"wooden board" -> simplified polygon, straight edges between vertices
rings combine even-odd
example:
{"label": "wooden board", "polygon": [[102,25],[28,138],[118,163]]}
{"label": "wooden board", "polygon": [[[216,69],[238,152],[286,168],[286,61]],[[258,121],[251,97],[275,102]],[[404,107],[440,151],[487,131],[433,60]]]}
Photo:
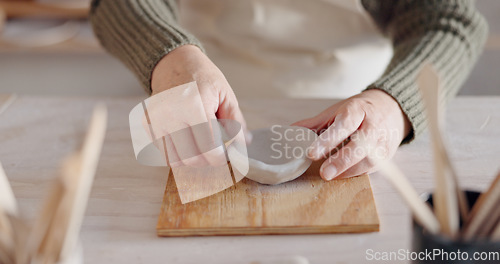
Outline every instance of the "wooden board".
{"label": "wooden board", "polygon": [[173,177],[169,175],[157,226],[157,235],[162,236],[191,236],[289,234],[344,233],[374,232],[379,230],[379,221],[368,175],[363,175],[353,178],[326,182],[321,179],[318,174],[320,163],[314,163],[304,175],[293,181],[275,186],[262,185],[245,178],[234,186],[212,196],[183,205],[180,201]]}

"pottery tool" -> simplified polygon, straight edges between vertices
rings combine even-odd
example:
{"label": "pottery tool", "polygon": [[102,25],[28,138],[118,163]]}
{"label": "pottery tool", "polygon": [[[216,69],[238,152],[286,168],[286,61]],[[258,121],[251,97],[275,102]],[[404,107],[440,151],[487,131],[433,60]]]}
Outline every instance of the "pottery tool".
{"label": "pottery tool", "polygon": [[100,155],[106,132],[107,112],[105,105],[100,105],[95,108],[88,132],[82,149],[80,154],[79,167],[79,173],[73,185],[75,192],[72,196],[73,203],[70,206],[70,214],[68,218],[68,227],[65,237],[64,235],[63,245],[61,249],[61,255],[64,257],[68,256],[75,247],[77,243],[78,236],[84,216],[93,181],[97,167]]}
{"label": "pottery tool", "polygon": [[35,223],[34,228],[29,229],[22,220],[17,217],[17,207],[14,196],[0,163],[0,263],[8,264],[21,263],[61,263],[67,260],[74,260],[77,249],[78,236],[86,207],[102,146],[106,129],[107,112],[105,106],[98,106],[94,110],[88,131],[81,150],[69,157],[63,164],[62,169],[52,186],[52,191],[45,201],[42,211]]}
{"label": "pottery tool", "polygon": [[[483,223],[474,239],[478,240],[488,238],[491,236],[500,218],[500,210],[497,209],[499,208],[494,208],[491,210],[491,214],[487,217]],[[496,205],[500,204],[500,201],[497,201]]]}
{"label": "pottery tool", "polygon": [[495,228],[492,233],[490,238],[492,239],[490,240],[496,241],[500,241],[500,222],[498,222]]}
{"label": "pottery tool", "polygon": [[440,230],[440,224],[428,204],[427,204],[421,199],[416,191],[408,180],[400,170],[393,162],[389,161],[385,161],[380,164],[380,169],[395,188],[403,198],[410,208],[414,216],[416,221],[432,234],[437,234]]}
{"label": "pottery tool", "polygon": [[52,192],[46,202],[41,216],[38,220],[32,235],[31,244],[33,248],[32,257],[37,260],[46,263],[56,262],[67,258],[74,252],[77,242],[79,233],[92,183],[99,158],[106,129],[106,124],[107,114],[104,106],[99,106],[95,108],[88,132],[81,151],[73,155],[65,162],[60,176],[54,184]]}
{"label": "pottery tool", "polygon": [[18,215],[17,214],[17,206],[15,198],[7,177],[3,168],[2,164],[0,162],[0,214]]}
{"label": "pottery tool", "polygon": [[[62,201],[64,193],[64,186],[60,178],[56,178],[55,182],[54,182],[50,191],[49,195],[44,202],[44,205],[40,214],[36,220],[28,239],[27,250],[25,257],[27,259],[31,259],[37,257],[44,254],[46,241],[50,235],[51,229],[54,228],[53,224],[55,216],[60,205]],[[52,258],[56,258],[55,254],[51,254]]]}
{"label": "pottery tool", "polygon": [[15,247],[15,242],[13,234],[12,224],[9,215],[17,213],[16,203],[6,176],[0,162],[0,263],[14,263],[14,257],[12,253]]}
{"label": "pottery tool", "polygon": [[14,264],[15,262],[14,256],[12,253],[14,250],[14,244],[12,240],[4,233],[0,232],[0,263],[5,264]]}
{"label": "pottery tool", "polygon": [[474,205],[471,211],[470,215],[467,220],[463,232],[463,238],[466,240],[470,240],[475,238],[479,236],[484,236],[488,234],[490,230],[494,228],[494,225],[497,225],[498,216],[495,220],[495,214],[500,214],[500,209],[497,207],[500,203],[500,172],[487,191],[480,196]]}
{"label": "pottery tool", "polygon": [[465,217],[468,213],[468,207],[464,194],[459,188],[457,176],[455,174],[446,150],[441,132],[442,130],[443,106],[440,102],[440,95],[439,78],[437,74],[429,64],[425,64],[422,69],[417,80],[426,108],[433,148],[435,164],[435,183],[436,185],[434,197],[434,205],[435,213],[440,223],[442,232],[451,237],[455,237],[458,232],[460,223],[460,216]]}
{"label": "pottery tool", "polygon": [[14,255],[12,253],[15,247],[14,231],[10,217],[17,215],[17,206],[15,198],[1,163],[0,164],[0,263],[13,263],[13,259]]}

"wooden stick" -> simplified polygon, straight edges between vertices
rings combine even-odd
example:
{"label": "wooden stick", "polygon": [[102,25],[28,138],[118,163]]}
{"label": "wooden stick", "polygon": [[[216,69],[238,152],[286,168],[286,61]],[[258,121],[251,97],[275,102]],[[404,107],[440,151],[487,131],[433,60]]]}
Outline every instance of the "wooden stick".
{"label": "wooden stick", "polygon": [[2,240],[2,234],[0,234],[0,263],[5,264],[16,264],[15,260],[14,262],[14,256],[10,253],[12,252],[12,248],[10,248],[7,246],[5,246],[5,244]]}
{"label": "wooden stick", "polygon": [[[6,247],[13,239],[14,230],[12,230],[12,224],[10,220],[10,217],[18,215],[18,210],[16,200],[6,174],[1,163],[0,164],[0,232],[5,237],[1,239],[2,241],[0,247],[4,246]],[[17,97],[15,94],[9,96],[0,106],[0,115],[8,108]],[[1,258],[0,263],[3,263]]]}
{"label": "wooden stick", "polygon": [[13,254],[15,261],[13,262],[19,264],[24,263],[28,263],[28,254],[27,241],[30,229],[25,221],[17,216],[9,216],[10,222],[13,228],[13,238],[15,243],[15,247],[12,254]]}
{"label": "wooden stick", "polygon": [[[490,237],[494,231],[495,228],[500,218],[500,210],[497,209],[499,208],[492,208],[492,209],[478,231],[476,236],[473,238],[477,240],[480,239],[486,239]],[[495,202],[497,205],[500,204],[500,200]]]}
{"label": "wooden stick", "polygon": [[56,263],[59,257],[62,241],[61,235],[62,237],[67,228],[67,220],[69,213],[69,207],[71,203],[71,197],[74,193],[74,189],[66,180],[67,174],[74,175],[77,170],[79,160],[78,155],[72,154],[64,163],[62,167],[62,171],[56,183],[60,188],[60,189],[55,188],[54,191],[58,200],[53,203],[54,207],[54,210],[51,216],[46,233],[42,240],[41,240],[39,249],[35,257],[36,261],[43,263]]}
{"label": "wooden stick", "polygon": [[12,235],[12,230],[7,230],[10,232],[5,232],[4,230],[0,230],[0,263],[5,264],[15,264],[14,259],[15,244]]}
{"label": "wooden stick", "polygon": [[60,257],[64,259],[74,252],[76,246],[78,241],[78,236],[84,216],[93,181],[97,167],[100,155],[106,132],[107,112],[105,105],[100,105],[95,108],[88,132],[82,149],[80,155],[81,158],[79,163],[80,169],[76,179],[74,179],[75,189],[74,198],[69,213],[69,217],[68,228],[63,239],[63,243],[61,249]]}
{"label": "wooden stick", "polygon": [[17,206],[14,195],[2,165],[0,162],[0,263],[13,263],[12,257],[14,256],[10,253],[14,250],[14,240],[13,235],[14,231],[12,225],[10,221],[9,215],[17,215]]}
{"label": "wooden stick", "polygon": [[440,230],[440,226],[439,222],[433,213],[429,205],[422,201],[416,191],[404,175],[398,168],[395,164],[390,161],[385,161],[380,165],[380,169],[386,177],[393,185],[403,198],[410,208],[414,216],[416,221],[432,234],[437,234]]}
{"label": "wooden stick", "polygon": [[0,162],[0,214],[4,214],[17,215],[17,207],[16,200],[10,185],[7,177],[3,168],[2,164]]}
{"label": "wooden stick", "polygon": [[467,199],[458,197],[465,195],[459,189],[457,177],[454,173],[447,154],[441,134],[442,119],[443,113],[442,106],[439,102],[440,98],[439,93],[439,77],[430,65],[427,64],[423,66],[418,78],[418,85],[425,102],[433,146],[435,162],[435,179],[436,185],[434,197],[434,207],[436,215],[441,224],[442,232],[452,238],[456,236],[459,230],[460,214],[460,208],[468,208],[463,204],[459,206],[459,202],[464,203]]}
{"label": "wooden stick", "polygon": [[[13,245],[13,233],[12,226],[10,220],[9,215],[17,215],[17,207],[16,203],[15,198],[4,170],[0,162],[0,252],[0,263],[8,262],[9,255],[7,253],[12,251]],[[4,253],[1,252],[8,252]]]}
{"label": "wooden stick", "polygon": [[45,263],[57,262],[66,259],[75,249],[78,239],[78,235],[81,225],[86,207],[99,157],[106,129],[107,112],[105,106],[99,106],[95,108],[88,132],[81,151],[71,156],[64,162],[62,173],[55,184],[53,193],[46,204],[45,209],[39,222],[40,230],[36,230],[36,236],[32,240],[35,245],[36,250],[33,257],[38,261]]}
{"label": "wooden stick", "polygon": [[489,238],[493,241],[500,241],[500,222],[498,222],[495,228],[492,233],[491,237]]}
{"label": "wooden stick", "polygon": [[45,253],[46,241],[50,235],[56,213],[63,199],[65,190],[62,181],[58,177],[53,184],[48,197],[45,199],[43,208],[33,227],[31,231],[27,242],[28,252],[25,260],[30,260]]}
{"label": "wooden stick", "polygon": [[474,238],[479,235],[480,230],[485,228],[484,226],[486,221],[491,217],[494,210],[500,210],[498,207],[500,200],[500,171],[499,173],[487,191],[480,196],[474,205],[471,211],[470,215],[465,224],[463,232],[463,238],[466,240],[470,240]]}

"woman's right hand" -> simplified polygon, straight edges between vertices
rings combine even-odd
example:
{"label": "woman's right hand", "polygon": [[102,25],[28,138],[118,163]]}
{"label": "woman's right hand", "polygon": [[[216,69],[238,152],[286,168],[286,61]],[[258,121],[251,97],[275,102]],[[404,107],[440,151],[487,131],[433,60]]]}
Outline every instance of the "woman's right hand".
{"label": "woman's right hand", "polygon": [[[241,124],[246,140],[250,140],[250,135],[246,128],[246,123],[239,107],[238,102],[234,93],[226,79],[222,73],[217,67],[198,47],[191,45],[185,45],[175,49],[160,60],[153,70],[151,83],[152,93],[152,97],[162,92],[180,85],[196,81],[201,99],[202,110],[196,112],[204,112],[207,121],[218,119],[230,119],[235,120]],[[166,103],[155,107],[155,115],[160,117],[163,122],[193,125],[192,114],[193,110],[190,104],[177,104],[173,105]],[[215,160],[221,160],[205,153],[205,154],[187,159],[180,157],[169,157],[169,159],[180,160],[182,164],[195,166],[202,165],[215,165]],[[193,138],[193,142],[188,142],[188,145],[196,145],[197,139]],[[167,146],[173,142],[166,142]],[[175,131],[165,131],[171,133]]]}

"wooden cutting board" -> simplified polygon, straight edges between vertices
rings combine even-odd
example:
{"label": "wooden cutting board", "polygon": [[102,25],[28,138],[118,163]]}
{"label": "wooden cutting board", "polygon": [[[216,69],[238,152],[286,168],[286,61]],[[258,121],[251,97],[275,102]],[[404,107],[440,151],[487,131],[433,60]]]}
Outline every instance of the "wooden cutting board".
{"label": "wooden cutting board", "polygon": [[262,185],[245,178],[230,188],[209,197],[186,204],[181,204],[173,176],[169,175],[157,226],[157,235],[162,236],[200,236],[225,235],[301,234],[374,232],[379,230],[379,220],[368,175],[363,175],[353,178],[326,182],[321,179],[318,174],[320,163],[316,161],[305,174],[293,181],[275,186]]}

